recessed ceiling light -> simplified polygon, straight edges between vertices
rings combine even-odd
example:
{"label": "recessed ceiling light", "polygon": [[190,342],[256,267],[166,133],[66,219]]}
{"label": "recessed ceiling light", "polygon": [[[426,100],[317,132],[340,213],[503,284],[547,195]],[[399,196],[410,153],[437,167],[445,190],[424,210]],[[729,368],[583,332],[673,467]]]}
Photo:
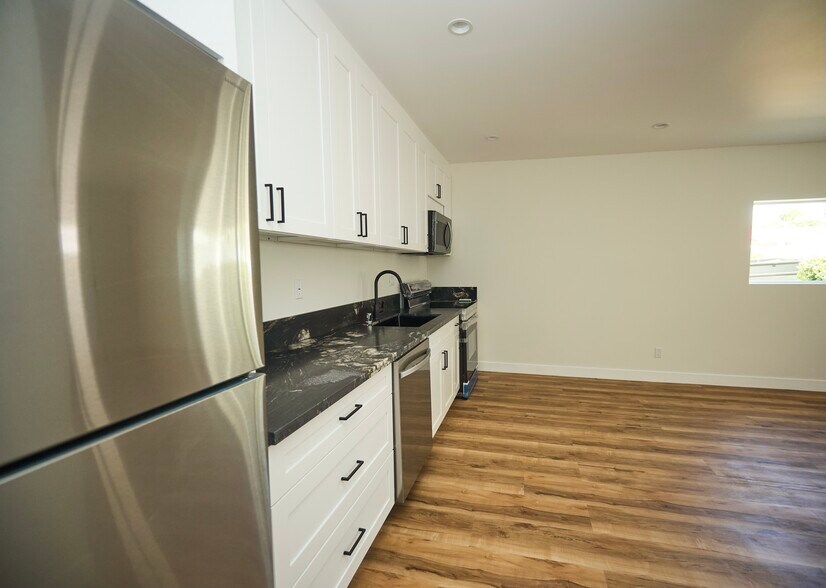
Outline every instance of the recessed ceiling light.
{"label": "recessed ceiling light", "polygon": [[651,126],[652,129],[659,130],[665,129],[669,127],[669,123],[656,123]]}
{"label": "recessed ceiling light", "polygon": [[495,135],[490,135],[485,137],[486,141],[493,142],[495,142],[499,140],[499,136]]}
{"label": "recessed ceiling light", "polygon": [[448,27],[449,32],[456,35],[465,35],[471,32],[473,28],[473,24],[469,20],[461,18],[453,20],[449,22]]}

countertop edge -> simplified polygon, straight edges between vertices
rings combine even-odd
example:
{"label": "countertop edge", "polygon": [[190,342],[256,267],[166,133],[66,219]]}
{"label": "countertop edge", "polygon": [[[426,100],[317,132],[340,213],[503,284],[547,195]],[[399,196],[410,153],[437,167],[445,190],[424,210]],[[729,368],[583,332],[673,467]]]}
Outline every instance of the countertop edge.
{"label": "countertop edge", "polygon": [[368,380],[428,338],[437,331],[459,316],[461,309],[433,309],[433,313],[440,315],[438,319],[434,319],[422,327],[371,327],[381,329],[404,329],[409,335],[409,342],[402,347],[400,351],[392,352],[385,358],[376,364],[372,371],[355,376],[313,405],[307,408],[276,429],[268,428],[268,446],[275,446],[322,414],[334,404]]}

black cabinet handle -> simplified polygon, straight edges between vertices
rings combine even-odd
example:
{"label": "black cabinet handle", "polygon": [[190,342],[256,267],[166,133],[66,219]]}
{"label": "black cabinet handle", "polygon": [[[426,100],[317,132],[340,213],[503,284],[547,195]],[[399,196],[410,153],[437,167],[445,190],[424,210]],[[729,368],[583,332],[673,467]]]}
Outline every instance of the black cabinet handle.
{"label": "black cabinet handle", "polygon": [[362,404],[355,404],[355,407],[351,412],[344,416],[339,418],[340,421],[346,421],[350,419],[354,414],[360,410],[363,406]]}
{"label": "black cabinet handle", "polygon": [[437,198],[440,199],[442,198],[442,188],[441,184],[436,183],[437,193]]}
{"label": "black cabinet handle", "polygon": [[442,370],[444,370],[448,369],[448,351],[444,350],[446,351],[442,351],[444,360]]}
{"label": "black cabinet handle", "polygon": [[364,229],[364,237],[367,238],[368,236],[368,227],[369,229],[368,214],[364,213],[365,224]]}
{"label": "black cabinet handle", "polygon": [[285,191],[283,187],[276,187],[276,190],[280,192],[281,208],[281,219],[277,223],[285,223]]}
{"label": "black cabinet handle", "polygon": [[355,542],[349,550],[343,552],[343,555],[347,556],[351,556],[354,552],[359,543],[366,532],[366,528],[358,528],[359,535]]}
{"label": "black cabinet handle", "polygon": [[274,207],[274,203],[273,184],[265,184],[265,186],[269,192],[269,199],[270,215],[266,219],[266,221],[275,221]]}
{"label": "black cabinet handle", "polygon": [[408,230],[408,226],[402,226],[402,244],[409,244]]}
{"label": "black cabinet handle", "polygon": [[362,460],[356,460],[357,465],[356,466],[350,473],[350,474],[346,476],[347,477],[343,476],[341,478],[342,481],[349,481],[365,462]]}
{"label": "black cabinet handle", "polygon": [[360,212],[357,212],[358,217],[359,221],[359,232],[357,236],[360,237],[364,237],[363,230],[363,217],[364,213]]}

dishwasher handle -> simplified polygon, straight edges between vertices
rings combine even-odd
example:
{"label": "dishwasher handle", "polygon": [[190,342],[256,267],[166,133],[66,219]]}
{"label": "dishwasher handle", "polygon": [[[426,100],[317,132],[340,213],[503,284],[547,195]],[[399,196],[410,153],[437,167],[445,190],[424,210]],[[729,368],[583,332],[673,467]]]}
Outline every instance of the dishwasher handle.
{"label": "dishwasher handle", "polygon": [[428,362],[431,354],[431,350],[429,348],[423,356],[421,360],[413,366],[401,372],[399,376],[401,380],[402,379],[423,368]]}

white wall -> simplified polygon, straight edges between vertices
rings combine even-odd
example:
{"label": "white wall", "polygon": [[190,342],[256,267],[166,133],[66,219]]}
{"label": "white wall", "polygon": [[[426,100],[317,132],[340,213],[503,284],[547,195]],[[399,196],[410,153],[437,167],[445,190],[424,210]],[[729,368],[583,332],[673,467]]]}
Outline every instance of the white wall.
{"label": "white wall", "polygon": [[[826,197],[826,143],[803,144],[453,165],[454,255],[428,261],[429,276],[435,284],[479,285],[480,305],[480,357],[484,368],[538,373],[826,390],[826,285],[748,285],[751,201]],[[654,346],[663,348],[663,359],[653,358]]]}
{"label": "white wall", "polygon": [[[374,278],[378,272],[384,269],[394,269],[405,281],[427,278],[426,260],[425,256],[321,246],[267,241],[261,240],[260,247],[263,319],[266,321],[350,303],[372,298]],[[398,284],[392,276],[385,276],[380,285],[380,295],[398,293]],[[295,300],[293,292],[295,279],[301,279],[303,288],[303,299]]]}

